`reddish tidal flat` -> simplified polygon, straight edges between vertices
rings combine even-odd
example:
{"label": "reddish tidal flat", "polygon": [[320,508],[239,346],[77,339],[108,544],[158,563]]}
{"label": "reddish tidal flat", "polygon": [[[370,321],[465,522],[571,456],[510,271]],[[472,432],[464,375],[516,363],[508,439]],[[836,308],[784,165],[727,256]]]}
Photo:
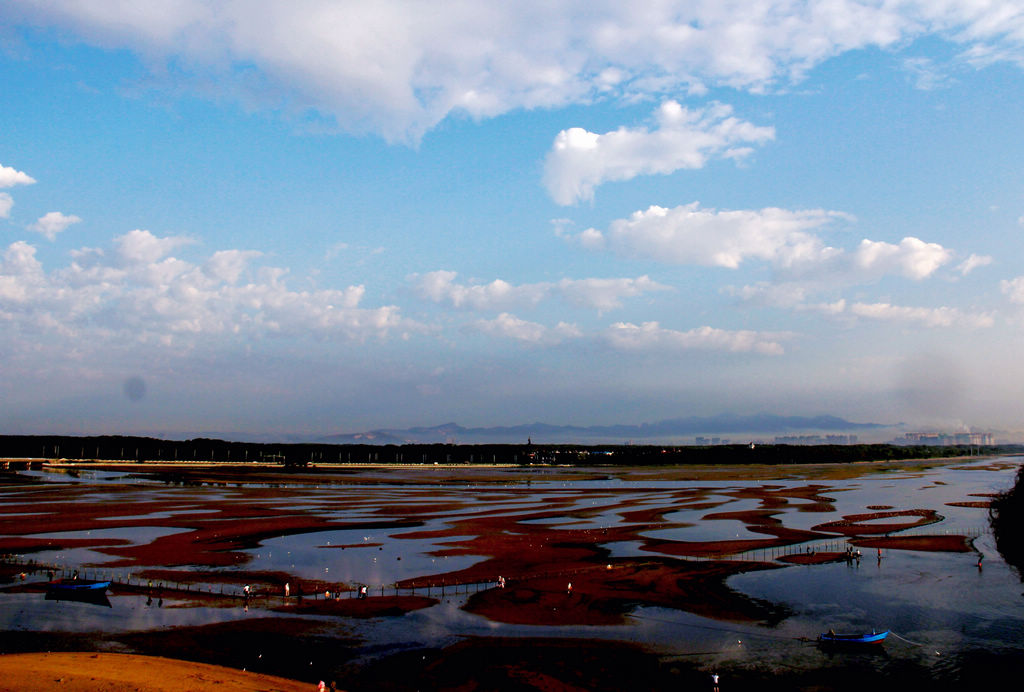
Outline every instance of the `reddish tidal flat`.
{"label": "reddish tidal flat", "polygon": [[[861,514],[847,515],[841,519],[816,525],[814,529],[818,531],[826,531],[851,536],[887,534],[898,531],[939,522],[943,519],[936,511],[929,509],[912,509],[901,511],[884,511]],[[879,519],[901,518],[899,517],[917,517],[913,520],[904,522],[878,522]]]}
{"label": "reddish tidal flat", "polygon": [[826,551],[816,551],[807,553],[795,553],[778,557],[779,561],[791,564],[810,565],[814,565],[845,561],[852,559],[850,555],[846,552]]}
{"label": "reddish tidal flat", "polygon": [[743,598],[723,585],[726,577],[746,571],[769,568],[761,563],[719,563],[715,562],[683,563],[664,559],[645,561],[627,561],[555,575],[510,581],[505,588],[491,589],[472,595],[465,607],[467,611],[482,615],[495,622],[534,625],[623,625],[628,613],[638,605],[674,608],[720,620],[742,622],[771,621],[777,614],[765,604]]}
{"label": "reddish tidal flat", "polygon": [[965,536],[955,535],[917,535],[915,536],[896,536],[880,538],[873,538],[853,539],[852,544],[858,547],[938,552],[970,552],[972,548],[970,539]]}
{"label": "reddish tidal flat", "polygon": [[[816,469],[711,468],[625,469],[349,469],[286,473],[225,468],[170,469],[86,467],[67,479],[11,475],[0,480],[0,553],[17,554],[17,561],[0,565],[0,597],[42,597],[48,570],[58,567],[81,570],[84,577],[111,578],[110,599],[136,599],[141,623],[182,614],[181,625],[66,637],[50,631],[38,635],[39,648],[58,649],[91,641],[93,646],[246,668],[313,683],[330,671],[349,689],[624,689],[632,678],[619,667],[632,666],[660,686],[697,683],[689,661],[666,667],[655,647],[632,646],[638,609],[723,627],[772,628],[788,616],[787,607],[738,592],[726,582],[733,577],[770,574],[796,564],[823,571],[831,563],[851,560],[843,546],[956,554],[974,549],[969,538],[957,535],[898,536],[901,531],[943,521],[935,507],[903,506],[886,494],[849,503],[850,480],[889,469],[914,479],[928,467],[915,465]],[[408,653],[400,645],[409,622],[446,633]],[[965,511],[987,508],[988,500],[955,495],[935,504]],[[536,628],[536,635],[486,637],[481,628]],[[587,639],[587,628],[596,628],[608,642]],[[409,682],[387,687],[388,673]],[[473,624],[464,633],[449,622]],[[159,689],[142,682],[128,689]]]}

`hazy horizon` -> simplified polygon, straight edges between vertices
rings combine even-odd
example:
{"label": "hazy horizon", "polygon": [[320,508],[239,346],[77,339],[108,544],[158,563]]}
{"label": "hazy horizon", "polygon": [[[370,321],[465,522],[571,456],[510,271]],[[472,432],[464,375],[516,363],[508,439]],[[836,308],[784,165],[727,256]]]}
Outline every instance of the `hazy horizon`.
{"label": "hazy horizon", "polygon": [[1016,349],[1024,324],[1023,205],[1024,11],[1012,0],[971,5],[922,2],[604,3],[228,2],[173,0],[157,4],[9,0],[0,7],[0,393],[0,432],[69,434],[200,429],[288,435],[428,426],[451,420],[465,426],[630,424],[722,414],[835,415],[851,421],[898,421],[919,429],[1024,431],[1018,407],[1024,374]]}

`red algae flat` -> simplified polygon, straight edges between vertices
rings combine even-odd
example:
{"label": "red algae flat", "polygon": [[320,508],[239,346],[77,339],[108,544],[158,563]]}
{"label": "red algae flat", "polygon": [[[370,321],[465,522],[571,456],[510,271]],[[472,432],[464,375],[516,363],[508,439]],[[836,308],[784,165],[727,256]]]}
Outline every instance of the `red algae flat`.
{"label": "red algae flat", "polygon": [[[927,509],[913,509],[901,511],[888,511],[848,515],[839,520],[818,524],[812,528],[817,531],[837,533],[849,536],[856,536],[870,534],[884,534],[939,522],[943,519],[935,510]],[[914,520],[907,522],[875,523],[878,519],[897,518],[900,517],[918,517]]]}
{"label": "red algae flat", "polygon": [[814,565],[847,561],[851,559],[850,555],[844,552],[830,551],[816,551],[808,553],[795,553],[778,557],[778,561],[790,564],[809,565]]}
{"label": "red algae flat", "polygon": [[971,541],[968,537],[959,535],[918,535],[916,536],[901,536],[853,539],[852,544],[859,547],[938,552],[968,552],[972,550]]}
{"label": "red algae flat", "polygon": [[771,610],[724,587],[724,579],[731,575],[772,567],[763,563],[747,562],[678,562],[667,560],[617,561],[603,567],[598,566],[552,575],[510,580],[504,588],[490,589],[471,596],[465,609],[495,621],[519,624],[572,625],[622,625],[626,614],[637,605],[669,607],[722,620],[753,621],[770,616]]}
{"label": "red algae flat", "polygon": [[790,529],[780,526],[764,526],[752,525],[747,528],[752,532],[777,536],[770,539],[743,539],[708,541],[657,541],[649,539],[644,543],[641,549],[645,551],[684,557],[719,557],[792,545],[807,541],[827,538],[826,534],[796,529]]}

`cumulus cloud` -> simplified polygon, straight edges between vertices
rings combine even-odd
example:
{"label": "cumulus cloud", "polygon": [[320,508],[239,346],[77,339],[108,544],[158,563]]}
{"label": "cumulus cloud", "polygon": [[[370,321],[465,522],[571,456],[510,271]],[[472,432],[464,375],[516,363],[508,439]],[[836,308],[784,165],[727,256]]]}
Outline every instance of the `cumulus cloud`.
{"label": "cumulus cloud", "polygon": [[774,208],[732,211],[701,208],[698,202],[670,209],[658,206],[635,212],[627,219],[618,219],[611,223],[606,233],[590,228],[573,238],[583,246],[590,249],[607,248],[621,255],[651,259],[674,264],[694,264],[735,269],[745,260],[758,259],[784,265],[825,259],[839,252],[825,246],[811,231],[822,228],[834,220],[849,218],[846,214],[823,210],[789,210]]}
{"label": "cumulus cloud", "polygon": [[723,293],[736,297],[740,302],[752,305],[792,308],[800,307],[807,298],[808,290],[806,286],[790,282],[776,283],[764,282],[738,288],[729,286],[723,289]]}
{"label": "cumulus cloud", "polygon": [[993,262],[993,258],[990,256],[985,256],[974,254],[972,253],[969,257],[960,264],[957,268],[961,275],[965,276],[977,268],[989,265]]}
{"label": "cumulus cloud", "polygon": [[[755,210],[718,210],[701,208],[698,202],[669,209],[658,206],[635,212],[629,218],[614,220],[604,232],[592,228],[575,235],[562,232],[562,237],[588,250],[609,250],[623,256],[646,259],[672,264],[691,264],[736,269],[746,262],[761,261],[769,264],[780,278],[777,283],[791,285],[770,290],[777,295],[806,291],[824,284],[833,285],[866,283],[892,274],[916,280],[928,278],[954,258],[953,250],[909,236],[896,243],[864,239],[852,251],[830,246],[818,235],[836,221],[849,221],[853,218],[841,212],[822,210],[789,210],[774,208]],[[769,295],[765,285],[731,289],[736,296],[761,300]],[[987,258],[973,255],[960,266],[961,274],[988,262]]]}
{"label": "cumulus cloud", "polygon": [[186,237],[181,236],[173,237],[159,237],[146,230],[137,229],[114,239],[114,243],[116,247],[118,257],[126,264],[150,265],[162,259],[177,248],[194,242]]}
{"label": "cumulus cloud", "polygon": [[578,127],[564,130],[557,135],[545,161],[544,183],[551,197],[559,204],[566,205],[592,198],[596,187],[607,181],[625,181],[641,175],[671,173],[677,170],[702,168],[711,157],[742,158],[750,153],[749,144],[759,144],[774,138],[774,128],[760,127],[734,117],[729,106],[718,104],[703,109],[688,109],[673,101],[667,101],[656,111],[656,128],[623,128],[603,134],[593,133]]}
{"label": "cumulus cloud", "polygon": [[931,328],[950,327],[983,328],[991,327],[994,323],[992,315],[984,313],[967,313],[959,309],[947,307],[930,308],[898,306],[887,303],[854,303],[849,306],[850,313],[856,316],[870,319],[915,324]]}
{"label": "cumulus cloud", "polygon": [[26,174],[11,167],[4,166],[0,163],[0,188],[8,188],[17,185],[26,185],[33,184],[37,181]]}
{"label": "cumulus cloud", "polygon": [[51,241],[55,240],[57,234],[65,230],[71,225],[81,222],[81,218],[74,215],[65,215],[57,211],[47,213],[30,226],[30,229],[39,233]]}
{"label": "cumulus cloud", "polygon": [[8,193],[0,192],[0,218],[8,218],[10,211],[14,204],[13,199]]}
{"label": "cumulus cloud", "polygon": [[472,326],[476,331],[493,336],[510,339],[525,344],[541,346],[556,345],[568,339],[580,337],[582,333],[575,325],[561,321],[554,327],[550,327],[537,323],[523,320],[508,313],[502,313],[492,320],[478,320]]}
{"label": "cumulus cloud", "polygon": [[1020,276],[1009,280],[1001,280],[1000,285],[1001,291],[1007,296],[1012,303],[1024,304],[1024,276]]}
{"label": "cumulus cloud", "polygon": [[845,313],[847,309],[847,301],[844,299],[840,299],[833,302],[828,303],[806,304],[798,306],[798,310],[816,312],[831,316],[837,316]]}
{"label": "cumulus cloud", "polygon": [[870,274],[899,274],[915,279],[922,279],[934,273],[938,268],[951,261],[954,253],[938,244],[925,242],[913,237],[906,237],[898,245],[879,241],[863,240],[852,256],[853,265]]}
{"label": "cumulus cloud", "polygon": [[669,287],[652,280],[646,275],[635,278],[613,278],[609,279],[593,278],[576,280],[564,279],[555,284],[554,290],[570,303],[578,306],[605,311],[621,307],[623,298],[637,297],[648,292],[669,290]]}
{"label": "cumulus cloud", "polygon": [[214,280],[232,284],[237,283],[242,273],[247,267],[250,261],[263,255],[257,251],[226,250],[216,252],[203,264],[202,269],[205,274]]}
{"label": "cumulus cloud", "polygon": [[146,3],[9,0],[0,6],[0,24],[50,27],[103,48],[127,48],[143,55],[157,83],[164,78],[176,89],[191,82],[199,92],[213,83],[218,96],[228,94],[251,105],[321,113],[346,130],[377,132],[394,139],[414,139],[454,111],[482,119],[520,108],[554,107],[601,98],[633,99],[685,91],[700,93],[711,85],[761,91],[800,80],[813,67],[848,50],[904,45],[930,34],[960,46],[960,62],[980,66],[1004,59],[1024,66],[1024,18],[1016,0],[964,3],[911,0],[896,3],[837,0],[825,3],[772,0],[757,3],[589,2],[476,3],[459,1],[422,3],[409,0],[381,0],[372,3],[329,0],[174,0]]}
{"label": "cumulus cloud", "polygon": [[698,350],[738,352],[752,352],[767,355],[781,355],[784,351],[780,341],[789,338],[788,334],[761,333],[747,330],[732,331],[703,326],[687,331],[679,331],[662,328],[658,322],[651,321],[638,325],[625,322],[615,323],[605,332],[605,339],[613,348],[626,351],[641,352],[654,351],[663,352]]}
{"label": "cumulus cloud", "polygon": [[635,278],[613,278],[563,279],[557,282],[541,282],[530,284],[514,285],[500,279],[484,284],[461,284],[456,282],[457,272],[440,270],[421,275],[414,275],[410,277],[415,292],[422,298],[438,303],[447,303],[456,308],[478,311],[506,310],[535,306],[542,301],[554,297],[558,297],[576,306],[604,311],[621,307],[623,299],[639,296],[647,292],[665,290],[669,288],[652,280],[646,275]]}
{"label": "cumulus cloud", "polygon": [[421,328],[400,315],[397,306],[363,308],[364,286],[299,292],[287,286],[285,269],[249,266],[259,253],[236,250],[218,251],[199,264],[168,256],[171,251],[189,241],[181,238],[162,238],[138,229],[115,239],[113,253],[102,249],[85,249],[73,252],[71,265],[47,272],[39,261],[34,247],[21,240],[10,245],[0,258],[0,320],[9,334],[13,331],[52,332],[94,343],[150,343],[189,347],[203,340],[244,338],[254,339],[281,334],[296,338],[338,338],[358,341]]}
{"label": "cumulus cloud", "polygon": [[929,328],[987,328],[994,325],[994,316],[990,313],[975,313],[945,306],[935,308],[900,306],[885,302],[872,303],[860,302],[849,302],[843,298],[830,303],[804,304],[797,307],[800,311],[817,312],[831,317],[858,318],[922,326]]}
{"label": "cumulus cloud", "polygon": [[503,280],[497,279],[487,284],[459,284],[455,282],[458,273],[453,271],[439,270],[421,276],[415,275],[409,278],[414,282],[414,289],[420,297],[439,303],[444,302],[449,303],[454,307],[482,311],[536,305],[547,295],[549,288],[544,284],[514,286]]}

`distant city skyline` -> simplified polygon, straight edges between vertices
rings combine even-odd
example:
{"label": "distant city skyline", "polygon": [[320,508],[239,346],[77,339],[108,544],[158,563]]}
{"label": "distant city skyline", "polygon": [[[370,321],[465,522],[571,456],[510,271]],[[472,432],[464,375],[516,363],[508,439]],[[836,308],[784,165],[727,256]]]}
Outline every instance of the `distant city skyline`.
{"label": "distant city skyline", "polygon": [[314,435],[458,422],[467,427],[514,426],[536,421],[571,426],[628,425],[691,416],[774,414],[901,422],[910,430],[1024,432],[1018,404],[1024,381],[1017,345],[1024,343],[1024,132],[1024,9],[1018,1],[970,3],[769,0],[763,3],[583,2],[514,3],[173,0],[143,3],[8,0],[0,15],[0,433],[82,434],[182,430]]}

